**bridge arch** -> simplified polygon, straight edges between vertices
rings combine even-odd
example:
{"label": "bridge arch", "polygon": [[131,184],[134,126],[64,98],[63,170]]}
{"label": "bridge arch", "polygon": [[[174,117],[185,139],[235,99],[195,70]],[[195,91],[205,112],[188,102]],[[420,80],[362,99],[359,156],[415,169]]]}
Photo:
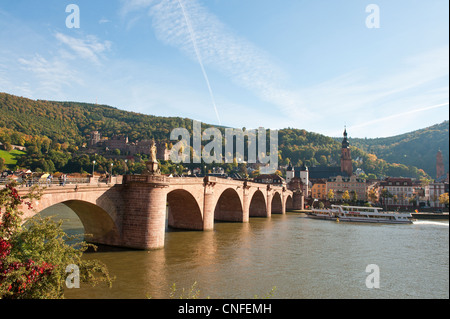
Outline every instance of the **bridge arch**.
{"label": "bridge arch", "polygon": [[294,208],[293,201],[293,197],[290,195],[289,194],[286,198],[285,207],[286,207],[286,211],[293,210]]}
{"label": "bridge arch", "polygon": [[72,199],[52,204],[39,211],[44,212],[48,209],[50,209],[58,204],[63,204],[69,208],[77,215],[83,226],[85,235],[85,241],[96,244],[113,245],[120,245],[120,230],[108,212],[100,206],[83,200]]}
{"label": "bridge arch", "polygon": [[214,220],[220,221],[243,222],[244,218],[243,208],[241,198],[237,192],[234,188],[226,188],[221,194],[217,201],[214,212]]}
{"label": "bridge arch", "polygon": [[271,213],[274,214],[282,214],[283,212],[283,205],[281,196],[278,192],[274,192],[274,193],[271,200]]}
{"label": "bridge arch", "polygon": [[263,193],[259,190],[256,190],[253,195],[250,202],[249,211],[249,217],[267,217],[267,213],[266,200]]}
{"label": "bridge arch", "polygon": [[177,189],[172,191],[167,194],[168,214],[168,223],[169,227],[181,229],[198,230],[203,230],[203,218],[201,210],[199,205],[197,201],[192,194],[187,191],[183,189]]}

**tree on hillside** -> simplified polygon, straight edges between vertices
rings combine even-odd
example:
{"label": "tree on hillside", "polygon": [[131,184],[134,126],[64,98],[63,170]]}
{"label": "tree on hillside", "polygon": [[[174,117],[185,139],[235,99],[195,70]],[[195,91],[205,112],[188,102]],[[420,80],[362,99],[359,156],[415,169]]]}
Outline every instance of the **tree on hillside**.
{"label": "tree on hillside", "polygon": [[13,149],[12,145],[8,142],[4,142],[6,143],[3,143],[4,148],[7,152],[11,152]]}

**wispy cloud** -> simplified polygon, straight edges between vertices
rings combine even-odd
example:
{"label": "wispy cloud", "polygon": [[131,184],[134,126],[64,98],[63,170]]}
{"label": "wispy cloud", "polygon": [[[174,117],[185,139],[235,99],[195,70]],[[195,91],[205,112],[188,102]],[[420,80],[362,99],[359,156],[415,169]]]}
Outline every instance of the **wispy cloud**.
{"label": "wispy cloud", "polygon": [[[392,126],[401,115],[420,116],[420,112],[430,111],[435,109],[425,109],[423,105],[438,105],[448,101],[448,90],[442,90],[442,79],[448,76],[448,46],[408,57],[394,57],[400,62],[384,74],[378,75],[373,65],[358,69],[349,69],[347,73],[306,87],[294,87],[293,83],[297,80],[279,66],[269,54],[232,30],[196,0],[122,0],[122,14],[135,22],[136,16],[143,18],[145,13],[152,18],[154,32],[161,42],[176,48],[194,60],[200,58],[205,67],[219,71],[237,85],[248,90],[261,100],[276,107],[266,112],[259,117],[267,123],[271,115],[280,113],[289,118],[294,127],[301,125],[307,129],[309,125],[317,128],[317,124],[334,119],[335,125],[328,125],[321,131],[330,135],[341,130],[344,124],[358,128],[357,134],[364,136],[372,123],[366,119],[384,118]],[[295,77],[307,78],[308,74],[295,74]],[[188,22],[183,14],[183,8],[190,18]],[[423,110],[415,112],[407,112],[412,110]]]}
{"label": "wispy cloud", "polygon": [[111,21],[109,19],[103,18],[101,19],[100,19],[98,23],[101,24],[110,23]]}
{"label": "wispy cloud", "polygon": [[[10,59],[9,68],[10,79],[24,77],[28,80],[14,84],[15,87],[10,83],[13,92],[24,92],[29,96],[40,96],[44,98],[50,97],[55,98],[65,99],[75,87],[84,87],[89,79],[85,70],[92,72],[92,66],[96,67],[101,66],[105,53],[109,51],[111,47],[111,42],[98,40],[97,37],[91,35],[77,38],[69,36],[57,31],[53,36],[57,41],[55,46],[48,46],[46,52],[37,52],[33,54],[22,54],[18,58]],[[11,68],[15,68],[14,75],[10,72]]]}
{"label": "wispy cloud", "polygon": [[56,39],[61,43],[67,46],[77,55],[81,58],[97,64],[99,64],[103,53],[109,51],[111,48],[112,43],[109,41],[99,41],[98,38],[92,35],[89,35],[84,38],[76,38],[57,32],[55,35]]}
{"label": "wispy cloud", "polygon": [[[407,57],[393,69],[378,76],[370,75],[374,70],[369,68],[357,70],[323,82],[317,85],[300,89],[300,93],[304,102],[318,110],[313,119],[319,121],[323,114],[341,121],[340,126],[347,124],[349,130],[358,136],[365,136],[369,130],[375,131],[374,123],[381,124],[386,127],[407,129],[408,122],[403,120],[407,115],[410,120],[414,117],[420,118],[423,112],[440,111],[439,108],[449,101],[448,81],[448,70],[449,64],[448,59],[449,47],[445,47],[433,49],[418,55]],[[324,128],[323,132],[329,135],[334,135],[340,132],[338,128]]]}
{"label": "wispy cloud", "polygon": [[419,113],[439,108],[448,107],[449,103],[448,102],[440,104],[422,107],[416,109],[408,110],[404,112],[399,113],[395,113],[384,117],[381,117],[351,126],[351,129],[356,129],[362,127],[364,127],[378,123],[393,120],[397,120],[416,113]]}
{"label": "wispy cloud", "polygon": [[[145,8],[153,21],[153,25],[157,38],[162,42],[178,49],[196,61],[200,55],[203,65],[219,71],[237,85],[250,91],[259,98],[276,106],[287,114],[299,107],[299,96],[292,91],[284,89],[283,83],[286,83],[287,75],[273,60],[267,53],[235,33],[231,30],[196,0],[131,0],[123,1],[122,14],[128,14],[137,10],[139,15]],[[186,19],[184,13],[190,18]]]}
{"label": "wispy cloud", "polygon": [[[27,78],[35,83],[32,89],[33,92],[40,92],[40,94],[47,94],[50,96],[63,96],[64,87],[70,87],[74,84],[82,84],[82,79],[74,68],[66,61],[57,56],[50,59],[45,58],[39,54],[35,54],[30,58],[25,58],[23,57],[18,59],[19,67],[22,70],[28,75]],[[33,81],[34,77],[37,81]]]}

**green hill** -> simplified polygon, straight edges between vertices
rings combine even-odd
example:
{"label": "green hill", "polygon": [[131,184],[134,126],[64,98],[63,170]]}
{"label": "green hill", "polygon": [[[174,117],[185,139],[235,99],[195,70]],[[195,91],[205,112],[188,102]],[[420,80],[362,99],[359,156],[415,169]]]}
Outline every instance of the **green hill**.
{"label": "green hill", "polygon": [[15,96],[0,92],[0,108],[1,112],[0,123],[0,128],[4,127],[28,135],[35,135],[46,136],[52,140],[60,143],[81,144],[89,133],[94,130],[101,131],[103,136],[110,137],[115,134],[127,134],[131,140],[155,138],[159,140],[168,138],[171,127],[189,127],[193,124],[191,120],[174,117],[158,117],[120,110],[109,106],[72,102],[58,102],[38,100],[38,101]]}
{"label": "green hill", "polygon": [[[149,139],[153,138],[158,141],[168,141],[172,128],[183,127],[192,132],[192,120],[178,117],[160,117],[121,110],[110,106],[73,102],[61,102],[38,100],[33,100],[0,92],[0,142],[7,142],[12,144],[28,146],[27,160],[18,161],[18,165],[24,165],[45,170],[89,170],[91,159],[82,158],[83,154],[78,151],[87,140],[90,131],[99,131],[105,137],[116,135],[127,135],[130,141]],[[429,149],[426,157],[419,150],[419,145],[430,145],[430,139],[438,141],[445,158],[448,159],[448,121],[445,125],[438,125],[433,129],[426,129],[396,137],[384,139],[363,140],[357,139],[351,140],[353,158],[360,161],[354,161],[354,167],[361,167],[367,174],[372,173],[378,176],[395,176],[422,177],[426,175],[420,168],[426,168],[429,175],[434,176],[429,164],[431,156],[435,156],[437,150]],[[340,140],[299,129],[287,128],[279,131],[279,164],[291,162],[295,165],[305,164],[309,166],[332,166],[339,165],[340,157]],[[401,151],[411,161],[404,161],[405,157],[393,156]],[[211,125],[202,124],[204,128]],[[447,143],[445,147],[445,135]]]}
{"label": "green hill", "polygon": [[402,164],[420,167],[432,177],[436,177],[436,154],[440,149],[444,158],[445,171],[449,170],[449,120],[426,128],[396,136],[386,138],[366,139],[350,139],[351,144],[369,153],[375,154],[378,158],[382,158],[389,162]]}

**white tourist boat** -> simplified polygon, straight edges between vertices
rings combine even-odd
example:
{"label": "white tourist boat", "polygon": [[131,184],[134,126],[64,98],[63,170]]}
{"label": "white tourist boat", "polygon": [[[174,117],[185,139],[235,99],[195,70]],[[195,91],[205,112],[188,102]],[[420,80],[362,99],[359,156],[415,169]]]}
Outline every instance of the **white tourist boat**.
{"label": "white tourist boat", "polygon": [[412,224],[412,217],[411,213],[383,212],[382,208],[376,207],[345,206],[343,205],[332,205],[332,209],[312,209],[312,212],[308,213],[308,217],[318,219],[355,222],[387,223],[402,224]]}

